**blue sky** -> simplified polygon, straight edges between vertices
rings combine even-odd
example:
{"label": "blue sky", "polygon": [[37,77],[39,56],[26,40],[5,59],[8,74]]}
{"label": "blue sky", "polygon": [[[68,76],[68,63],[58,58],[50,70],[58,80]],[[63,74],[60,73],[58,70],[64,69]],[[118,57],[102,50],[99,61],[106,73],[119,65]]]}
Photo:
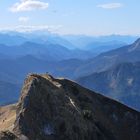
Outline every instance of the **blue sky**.
{"label": "blue sky", "polygon": [[0,0],[0,29],[17,30],[21,31],[40,30],[47,30],[58,33],[63,34],[74,34],[97,35],[120,34],[124,34],[139,35],[140,33],[140,17],[139,19],[140,7],[139,9],[140,1],[138,0],[99,0]]}

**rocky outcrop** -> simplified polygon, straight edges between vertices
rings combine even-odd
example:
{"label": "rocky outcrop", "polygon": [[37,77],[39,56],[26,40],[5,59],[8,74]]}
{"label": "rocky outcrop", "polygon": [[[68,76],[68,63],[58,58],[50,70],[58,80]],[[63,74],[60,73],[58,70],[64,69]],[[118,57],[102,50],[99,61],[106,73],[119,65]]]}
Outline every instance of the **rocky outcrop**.
{"label": "rocky outcrop", "polygon": [[18,140],[18,139],[14,134],[9,131],[2,131],[4,132],[0,132],[0,140]]}
{"label": "rocky outcrop", "polygon": [[[42,75],[30,74],[25,81],[18,104],[16,110],[16,118],[13,129],[9,133],[17,139],[30,140],[139,140],[140,134],[140,113],[125,106],[115,101],[93,92],[87,89],[82,87],[74,82],[64,79],[56,79],[49,75]],[[7,136],[7,134],[3,136]]]}

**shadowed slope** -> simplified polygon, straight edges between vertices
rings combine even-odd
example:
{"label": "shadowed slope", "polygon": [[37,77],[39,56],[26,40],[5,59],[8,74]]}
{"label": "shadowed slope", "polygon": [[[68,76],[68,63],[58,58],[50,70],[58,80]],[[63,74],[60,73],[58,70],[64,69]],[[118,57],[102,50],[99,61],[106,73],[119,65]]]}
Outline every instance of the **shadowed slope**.
{"label": "shadowed slope", "polygon": [[89,90],[84,88],[77,84],[71,81],[64,79],[56,79],[51,76],[47,75],[39,75],[33,74],[29,76],[25,81],[20,99],[18,103],[16,112],[17,112],[16,120],[14,126],[13,133],[19,137],[19,138],[23,137],[30,140],[86,140],[125,140],[123,139],[132,140],[139,140],[140,134],[140,113],[125,106],[115,101],[93,92]]}

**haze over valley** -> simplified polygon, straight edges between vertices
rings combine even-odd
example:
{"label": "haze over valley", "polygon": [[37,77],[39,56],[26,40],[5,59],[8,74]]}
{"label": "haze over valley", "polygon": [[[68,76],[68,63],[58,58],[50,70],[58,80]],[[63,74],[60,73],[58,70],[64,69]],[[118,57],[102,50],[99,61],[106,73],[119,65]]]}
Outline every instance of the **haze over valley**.
{"label": "haze over valley", "polygon": [[[133,36],[126,36],[114,35],[97,37],[85,36],[77,35],[69,38],[73,38],[74,42],[66,36],[61,36],[57,34],[48,33],[42,37],[38,36],[38,34],[30,33],[6,32],[8,33],[1,33],[0,36],[1,43],[0,48],[0,63],[1,67],[0,72],[0,79],[3,84],[2,84],[0,88],[1,92],[1,96],[0,103],[3,104],[11,103],[17,101],[20,94],[19,94],[25,77],[30,73],[48,73],[53,75],[57,77],[63,77],[68,78],[73,80],[82,79],[81,77],[89,76],[90,74],[97,73],[101,73],[108,70],[113,70],[115,66],[120,65],[125,66],[125,62],[129,62],[133,64],[134,62],[138,62],[140,59],[139,54],[140,40]],[[102,83],[95,81],[99,88],[94,88],[94,82],[89,80],[92,78],[87,78],[85,82],[89,85],[85,85],[82,81],[84,80],[77,80],[83,85],[93,90],[98,91],[104,94],[106,93],[110,97],[118,100],[134,108],[139,109],[139,100],[138,102],[126,100],[131,97],[125,96],[126,92],[119,88],[119,87],[110,92],[105,90],[101,90],[100,86],[105,86],[106,89],[109,86],[105,85],[99,85]],[[137,87],[132,82],[131,89],[133,86],[138,93],[130,93],[133,99],[134,100],[139,98],[133,98],[133,94],[139,97],[139,91]],[[127,79],[138,77],[138,74],[134,75],[135,73],[130,76],[125,78],[126,80],[118,84],[126,84]],[[87,41],[84,46],[80,47],[78,45],[79,37],[85,42]],[[107,83],[107,79],[104,78],[106,77],[102,77],[97,80],[101,81],[105,80]],[[124,72],[130,71],[130,68],[125,68]],[[8,38],[9,42],[4,42],[4,38]],[[124,76],[125,75],[119,76],[119,81]],[[113,78],[114,82],[118,79],[118,77]],[[4,90],[8,87],[7,91]],[[76,43],[76,38],[77,39],[77,46]],[[98,50],[100,47],[100,53]],[[120,98],[122,95],[123,99]],[[116,74],[118,73],[116,70]],[[135,81],[135,79],[132,80]]]}
{"label": "haze over valley", "polygon": [[140,20],[139,16],[140,10],[140,1],[124,0],[119,0],[115,2],[111,0],[104,1],[104,0],[49,0],[10,0],[0,1],[0,95],[0,140],[140,140]]}

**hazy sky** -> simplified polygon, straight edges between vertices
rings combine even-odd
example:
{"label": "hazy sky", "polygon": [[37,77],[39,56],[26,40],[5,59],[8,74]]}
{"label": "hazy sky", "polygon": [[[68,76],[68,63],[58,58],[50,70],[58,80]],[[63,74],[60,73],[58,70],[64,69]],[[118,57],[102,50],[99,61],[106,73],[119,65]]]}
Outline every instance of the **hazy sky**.
{"label": "hazy sky", "polygon": [[0,0],[0,29],[18,30],[23,31],[39,30],[43,30],[47,29],[53,32],[57,32],[63,34],[79,34],[94,35],[117,34],[133,34],[140,35],[140,0]]}

